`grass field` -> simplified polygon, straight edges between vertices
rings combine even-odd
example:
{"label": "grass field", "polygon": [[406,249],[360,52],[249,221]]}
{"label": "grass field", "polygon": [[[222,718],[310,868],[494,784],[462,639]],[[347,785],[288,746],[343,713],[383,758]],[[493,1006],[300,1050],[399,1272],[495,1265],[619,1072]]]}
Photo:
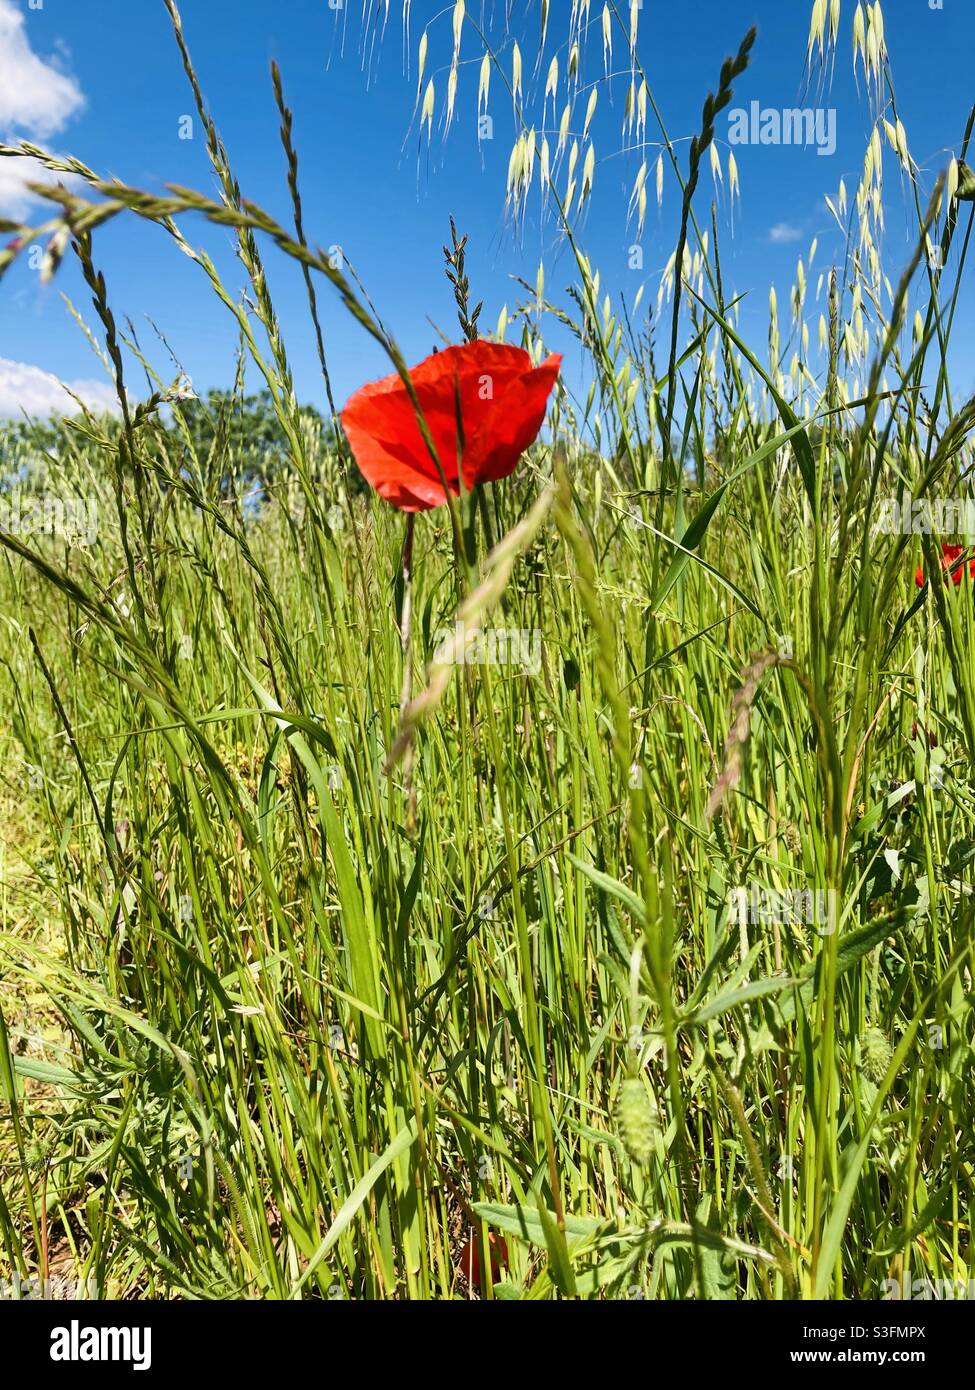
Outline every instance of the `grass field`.
{"label": "grass field", "polygon": [[[745,343],[721,284],[719,229],[698,186],[719,115],[748,65],[749,41],[712,85],[697,141],[674,158],[685,210],[661,310],[631,317],[609,300],[559,204],[573,258],[571,295],[528,289],[505,334],[540,358],[552,315],[569,324],[592,371],[588,402],[557,385],[548,424],[512,476],[410,520],[364,488],[341,436],[299,409],[261,258],[274,243],[304,267],[315,299],[337,293],[402,366],[366,298],[310,241],[242,200],[218,134],[204,113],[218,191],[156,198],[72,164],[82,183],[43,212],[53,255],[77,255],[92,293],[90,325],[119,383],[120,414],[7,434],[7,507],[55,494],[64,508],[50,534],[0,533],[0,751],[3,761],[0,971],[0,1275],[83,1282],[104,1297],[419,1299],[464,1298],[877,1299],[918,1279],[955,1287],[972,1281],[973,1099],[975,624],[967,551],[940,565],[949,532],[888,525],[893,501],[969,499],[974,403],[953,395],[947,361],[973,217],[965,148],[933,189],[906,182],[917,212],[914,255],[886,270],[872,253],[878,155],[902,164],[893,86],[864,179],[837,213],[850,233],[845,264],[801,266],[790,300],[772,306],[768,344]],[[243,419],[243,365],[221,409],[191,431],[184,391],[157,376],[114,314],[98,228],[111,217],[158,220],[186,250],[201,217],[237,228],[252,304],[246,313],[200,251],[199,272],[238,317],[243,358],[268,389],[282,460],[256,496]],[[460,616],[469,659],[444,665],[442,641]],[[454,257],[461,339],[477,298]],[[280,87],[286,163],[298,188],[298,146]],[[98,525],[81,540],[60,524],[83,509]]]}

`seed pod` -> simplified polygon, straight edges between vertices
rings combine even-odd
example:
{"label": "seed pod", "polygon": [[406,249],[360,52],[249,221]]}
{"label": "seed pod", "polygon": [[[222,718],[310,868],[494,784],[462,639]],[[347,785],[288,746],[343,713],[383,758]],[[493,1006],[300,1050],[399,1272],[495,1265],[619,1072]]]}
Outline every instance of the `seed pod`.
{"label": "seed pod", "polygon": [[879,1085],[885,1076],[893,1057],[893,1051],[885,1034],[878,1027],[868,1027],[860,1038],[860,1051],[863,1067],[868,1077],[874,1082]]}
{"label": "seed pod", "polygon": [[617,1114],[619,1133],[628,1154],[633,1161],[643,1166],[649,1163],[654,1147],[654,1140],[659,1128],[656,1112],[650,1101],[643,1083],[638,1077],[629,1077],[622,1082],[618,1101]]}

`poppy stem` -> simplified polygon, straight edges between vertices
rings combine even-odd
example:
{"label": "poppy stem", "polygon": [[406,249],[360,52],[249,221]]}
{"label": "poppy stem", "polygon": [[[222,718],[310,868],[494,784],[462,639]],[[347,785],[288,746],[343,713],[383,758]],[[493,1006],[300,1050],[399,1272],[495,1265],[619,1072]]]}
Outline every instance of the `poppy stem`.
{"label": "poppy stem", "polygon": [[484,531],[486,549],[489,553],[494,547],[494,540],[487,500],[485,484],[478,484],[476,490],[478,507]]}
{"label": "poppy stem", "polygon": [[464,476],[465,431],[459,381],[455,374],[454,383],[455,425],[456,431],[456,462],[461,533],[463,552],[458,558],[466,573],[467,594],[472,593],[477,586],[479,580],[475,528],[475,514],[474,491],[467,488]]}
{"label": "poppy stem", "polygon": [[[400,706],[401,716],[412,700],[412,659],[411,642],[412,620],[412,580],[415,513],[406,513],[406,525],[402,561],[402,573],[403,585],[400,622],[400,633],[403,658],[403,673]],[[412,777],[414,751],[412,741],[405,754],[403,767],[404,793],[406,800],[406,829],[409,834],[413,834],[416,827],[416,796]]]}

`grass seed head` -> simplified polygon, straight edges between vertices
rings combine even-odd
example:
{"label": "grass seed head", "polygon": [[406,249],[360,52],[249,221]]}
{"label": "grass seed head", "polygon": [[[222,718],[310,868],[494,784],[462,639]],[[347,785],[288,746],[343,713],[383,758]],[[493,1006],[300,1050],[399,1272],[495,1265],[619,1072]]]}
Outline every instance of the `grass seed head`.
{"label": "grass seed head", "polygon": [[659,1131],[659,1119],[640,1077],[628,1077],[622,1082],[617,1109],[617,1116],[619,1133],[628,1154],[633,1161],[644,1167],[648,1164],[653,1154],[655,1139]]}

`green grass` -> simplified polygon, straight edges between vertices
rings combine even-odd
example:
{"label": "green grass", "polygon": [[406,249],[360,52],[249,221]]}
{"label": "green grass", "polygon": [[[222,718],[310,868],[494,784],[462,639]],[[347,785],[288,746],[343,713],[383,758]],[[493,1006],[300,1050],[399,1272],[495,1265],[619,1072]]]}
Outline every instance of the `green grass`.
{"label": "green grass", "polygon": [[[101,1296],[420,1299],[468,1296],[457,1258],[470,1232],[504,1234],[509,1257],[486,1297],[881,1298],[887,1278],[972,1279],[972,760],[975,750],[972,585],[942,578],[936,538],[880,535],[872,525],[881,498],[967,496],[973,406],[951,401],[946,364],[954,285],[927,270],[922,235],[968,241],[970,205],[919,206],[918,251],[890,296],[859,264],[827,283],[828,363],[781,396],[785,350],[750,351],[723,296],[714,242],[656,343],[604,306],[580,247],[574,291],[558,308],[577,329],[597,386],[588,407],[561,390],[551,429],[510,478],[459,509],[496,603],[466,600],[486,627],[540,633],[541,667],[459,666],[417,728],[408,756],[385,770],[401,718],[404,517],[355,487],[349,458],[299,412],[260,257],[267,237],[336,289],[398,359],[356,288],[292,232],[240,200],[215,129],[207,129],[224,203],[184,190],[165,202],[119,186],[64,200],[104,344],[122,386],[146,361],[116,325],[99,265],[97,226],[109,216],[149,216],[188,238],[187,211],[236,226],[257,315],[240,312],[201,253],[199,265],[240,323],[242,344],[269,388],[286,459],[260,509],[245,508],[246,452],[233,430],[244,374],[204,453],[168,387],[116,420],[83,416],[58,431],[56,473],[39,468],[23,488],[98,500],[98,538],[87,548],[49,537],[0,536],[0,688],[5,801],[0,952],[0,1276],[90,1278]],[[413,691],[472,585],[445,508],[416,519],[408,655]],[[798,921],[736,922],[731,895],[748,885],[836,893],[836,932]],[[843,346],[861,303],[872,351],[858,363]],[[548,316],[539,295],[515,324],[535,346]],[[900,332],[919,286],[923,295],[921,346]],[[486,558],[530,514],[509,565]],[[692,250],[701,246],[688,195],[683,222]],[[692,193],[712,111],[685,178]],[[912,574],[922,561],[933,582],[920,594]]]}

